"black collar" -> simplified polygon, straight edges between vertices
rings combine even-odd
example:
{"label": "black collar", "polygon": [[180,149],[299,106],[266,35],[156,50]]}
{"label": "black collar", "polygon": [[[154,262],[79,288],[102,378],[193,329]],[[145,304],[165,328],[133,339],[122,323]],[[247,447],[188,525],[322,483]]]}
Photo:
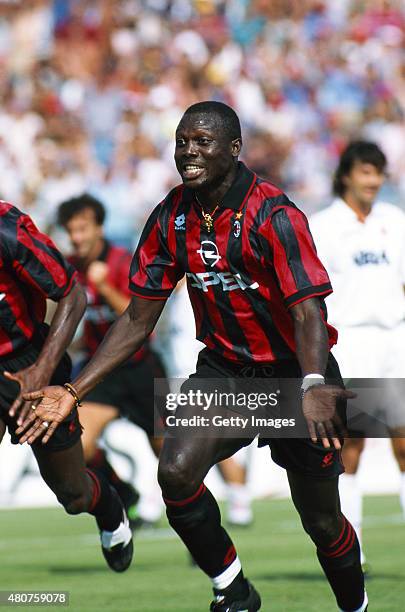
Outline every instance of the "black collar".
{"label": "black collar", "polygon": [[[242,162],[238,162],[238,167],[236,177],[219,205],[222,208],[229,208],[233,210],[238,210],[243,206],[251,192],[256,180],[256,175]],[[183,193],[183,201],[188,202],[195,201],[195,193],[192,189],[185,187]]]}
{"label": "black collar", "polygon": [[[86,272],[91,262],[90,261],[87,265],[84,260],[75,255],[70,258],[71,263],[73,264],[76,269],[82,272]],[[93,261],[99,261],[106,262],[111,246],[109,241],[103,238],[103,247],[98,257]]]}
{"label": "black collar", "polygon": [[107,260],[108,254],[110,250],[110,244],[108,240],[104,238],[103,240],[104,242],[102,250],[99,255],[96,259],[96,261],[100,261],[104,262]]}

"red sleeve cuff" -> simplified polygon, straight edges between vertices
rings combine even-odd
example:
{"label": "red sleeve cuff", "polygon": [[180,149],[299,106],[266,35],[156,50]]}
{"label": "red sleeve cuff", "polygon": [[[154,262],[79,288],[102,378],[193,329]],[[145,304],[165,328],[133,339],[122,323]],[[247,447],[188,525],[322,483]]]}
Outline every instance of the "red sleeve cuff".
{"label": "red sleeve cuff", "polygon": [[70,278],[69,277],[68,283],[62,296],[61,295],[61,299],[69,294],[74,286],[78,280],[78,273],[79,272],[75,271],[74,272]]}
{"label": "red sleeve cuff", "polygon": [[142,287],[131,282],[130,281],[129,288],[132,294],[146,299],[157,300],[164,300],[169,298],[173,290],[174,289],[160,290],[152,290],[148,288]]}
{"label": "red sleeve cuff", "polygon": [[297,292],[285,299],[285,303],[288,309],[301,302],[314,297],[325,297],[332,293],[333,289],[330,283],[326,283],[321,285],[308,287]]}

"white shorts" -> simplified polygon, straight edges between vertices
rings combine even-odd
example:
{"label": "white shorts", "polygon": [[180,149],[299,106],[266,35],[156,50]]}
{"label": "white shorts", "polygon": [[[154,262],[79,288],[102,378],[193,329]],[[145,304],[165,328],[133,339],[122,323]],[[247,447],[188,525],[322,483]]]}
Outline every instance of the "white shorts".
{"label": "white shorts", "polygon": [[405,322],[392,329],[387,329],[371,326],[339,328],[338,344],[331,350],[338,362],[343,379],[346,379],[349,388],[354,387],[347,379],[379,379],[378,383],[366,385],[358,393],[358,399],[350,402],[349,418],[355,419],[357,405],[359,413],[367,407],[367,414],[372,416],[378,422],[389,429],[393,429],[405,427]]}

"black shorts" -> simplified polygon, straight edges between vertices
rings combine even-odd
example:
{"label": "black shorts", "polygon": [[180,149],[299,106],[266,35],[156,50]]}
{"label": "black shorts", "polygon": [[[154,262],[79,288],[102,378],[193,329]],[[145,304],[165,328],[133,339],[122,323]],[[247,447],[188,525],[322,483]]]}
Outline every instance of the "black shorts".
{"label": "black shorts", "polygon": [[[265,438],[259,437],[259,446],[269,445],[273,461],[287,470],[313,477],[335,477],[344,472],[340,451],[332,448],[326,450],[321,443],[313,443],[310,439],[302,438]],[[195,379],[234,378],[254,378],[301,379],[302,375],[300,366],[297,360],[286,360],[266,365],[254,364],[237,364],[223,359],[208,349],[203,349],[199,355],[195,372],[182,387],[182,392],[193,386]],[[327,384],[334,384],[343,388],[344,384],[336,360],[330,352],[328,359],[325,377]],[[338,410],[341,419],[345,424],[346,412],[346,401],[339,401]],[[241,441],[241,446],[245,445],[247,440]]]}
{"label": "black shorts", "polygon": [[[37,359],[41,349],[42,341],[38,341],[22,349],[6,359],[0,359],[0,417],[7,426],[13,444],[18,444],[19,440],[15,432],[18,427],[16,422],[16,418],[12,418],[8,413],[9,408],[19,392],[19,384],[4,377],[3,371],[17,372],[33,364]],[[32,446],[37,446],[46,451],[52,451],[65,450],[75,445],[81,436],[81,428],[76,408],[70,415],[60,424],[46,445],[42,445],[41,439],[34,442]],[[71,368],[71,361],[69,356],[65,354],[55,371],[50,382],[51,385],[61,385],[70,380]]]}
{"label": "black shorts", "polygon": [[113,406],[119,410],[120,415],[138,426],[145,431],[148,436],[154,436],[154,413],[155,401],[154,378],[166,379],[166,371],[158,354],[153,351],[149,351],[139,362],[128,362],[111,373],[83,398],[84,401]]}

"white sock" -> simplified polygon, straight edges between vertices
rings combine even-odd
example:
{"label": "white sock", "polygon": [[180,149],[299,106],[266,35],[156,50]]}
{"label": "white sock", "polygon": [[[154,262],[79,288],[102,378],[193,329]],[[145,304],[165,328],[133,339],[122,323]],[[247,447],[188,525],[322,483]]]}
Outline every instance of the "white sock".
{"label": "white sock", "polygon": [[[354,612],[363,612],[365,611],[368,604],[368,599],[366,591],[364,594],[364,600],[362,605],[358,609],[353,611]],[[344,611],[340,609],[340,612],[346,612]]]}
{"label": "white sock", "polygon": [[399,492],[400,498],[400,502],[404,519],[405,521],[405,472],[402,472],[400,476],[400,494]]}
{"label": "white sock", "polygon": [[223,590],[232,583],[241,570],[241,564],[237,555],[235,559],[232,563],[226,570],[219,575],[211,579],[214,588],[218,590]]}
{"label": "white sock", "polygon": [[341,503],[341,507],[342,511],[353,527],[359,540],[361,552],[361,563],[365,562],[365,556],[362,549],[362,493],[358,483],[357,476],[356,474],[348,474],[344,473],[339,478],[339,492]]}
{"label": "white sock", "polygon": [[227,490],[227,500],[228,504],[227,511],[228,518],[230,522],[243,525],[248,524],[252,521],[251,496],[248,485],[242,484],[228,483]]}

